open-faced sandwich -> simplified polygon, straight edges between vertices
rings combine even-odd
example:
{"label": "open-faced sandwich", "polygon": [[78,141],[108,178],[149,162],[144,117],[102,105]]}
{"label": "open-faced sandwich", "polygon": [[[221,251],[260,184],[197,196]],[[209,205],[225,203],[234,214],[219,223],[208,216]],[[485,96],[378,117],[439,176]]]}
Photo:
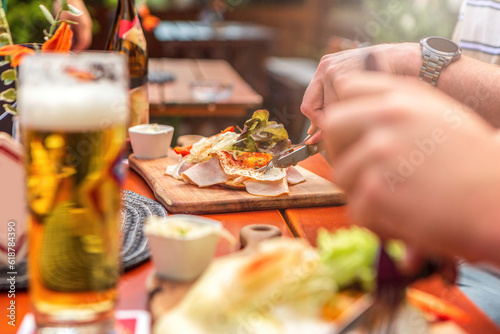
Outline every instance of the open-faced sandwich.
{"label": "open-faced sandwich", "polygon": [[250,194],[265,196],[277,196],[289,193],[289,186],[305,181],[304,177],[293,167],[285,168],[272,168],[267,174],[261,171],[275,155],[290,147],[290,142],[287,131],[282,124],[268,120],[269,114],[267,110],[259,110],[253,113],[252,118],[246,121],[240,133],[235,132],[234,126],[224,130],[219,134],[202,139],[190,146],[184,147],[175,147],[173,151],[183,156],[178,164],[167,167],[166,173],[177,179],[202,187],[218,185],[236,189],[246,189]]}

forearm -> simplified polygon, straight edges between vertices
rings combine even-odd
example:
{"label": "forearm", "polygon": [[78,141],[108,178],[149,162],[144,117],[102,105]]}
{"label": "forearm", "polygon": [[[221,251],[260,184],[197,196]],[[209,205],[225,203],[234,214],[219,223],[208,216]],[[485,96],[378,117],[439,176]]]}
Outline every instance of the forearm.
{"label": "forearm", "polygon": [[[473,109],[486,120],[495,127],[500,127],[500,66],[489,64],[463,55],[458,61],[452,63],[447,67],[443,69],[438,81],[437,87],[444,92]],[[416,43],[403,43],[399,49],[398,53],[404,53],[404,58],[397,60],[403,56],[397,54],[391,58],[394,59],[393,71],[394,73],[417,77],[419,73],[422,60],[420,46]]]}
{"label": "forearm", "polygon": [[463,56],[460,60],[455,63],[451,64],[447,70],[443,71],[441,81],[438,87],[451,96],[465,104],[478,113],[491,124],[496,127],[500,127],[500,112],[499,108],[500,104],[500,67],[477,60],[469,57]]}

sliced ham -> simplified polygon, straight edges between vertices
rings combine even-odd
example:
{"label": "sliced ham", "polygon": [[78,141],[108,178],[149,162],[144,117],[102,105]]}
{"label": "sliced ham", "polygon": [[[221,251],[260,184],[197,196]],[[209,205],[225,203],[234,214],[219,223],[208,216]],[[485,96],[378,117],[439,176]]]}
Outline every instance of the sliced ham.
{"label": "sliced ham", "polygon": [[209,160],[195,165],[184,172],[182,174],[183,179],[187,182],[194,183],[200,187],[204,187],[222,183],[224,183],[230,179],[231,177],[225,173],[220,164],[218,158],[213,158]]}
{"label": "sliced ham", "polygon": [[232,181],[235,183],[243,183],[246,179],[247,181],[248,177],[242,176],[236,178]]}
{"label": "sliced ham", "polygon": [[225,186],[225,187],[233,189],[244,189],[246,188],[243,182],[243,181],[249,179],[246,177],[240,176],[233,179],[228,180],[227,182],[222,185]]}
{"label": "sliced ham", "polygon": [[185,171],[195,165],[184,161],[182,161],[175,165],[171,165],[167,166],[165,173],[167,175],[169,175],[175,178],[180,180],[183,179],[181,175]]}
{"label": "sliced ham", "polygon": [[182,162],[181,166],[180,166],[178,171],[179,175],[183,175],[181,174],[183,173],[187,170],[195,165],[195,164],[184,162]]}
{"label": "sliced ham", "polygon": [[287,174],[286,179],[287,177],[288,184],[293,185],[300,183],[305,181],[305,177],[301,174],[299,170],[294,167],[289,167],[287,170]]}
{"label": "sliced ham", "polygon": [[165,171],[165,175],[173,176],[173,174],[177,166],[177,164],[173,165],[171,165],[167,166],[166,170]]}
{"label": "sliced ham", "polygon": [[259,181],[251,179],[246,180],[242,183],[244,183],[248,192],[253,195],[262,196],[278,196],[284,194],[288,194],[289,190],[286,178],[275,181]]}

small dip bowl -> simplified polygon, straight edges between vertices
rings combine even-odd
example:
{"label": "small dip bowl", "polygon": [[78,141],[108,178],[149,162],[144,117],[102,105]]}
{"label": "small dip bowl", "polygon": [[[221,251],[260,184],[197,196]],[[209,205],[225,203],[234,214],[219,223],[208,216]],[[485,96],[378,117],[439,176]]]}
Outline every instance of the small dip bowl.
{"label": "small dip bowl", "polygon": [[168,125],[150,124],[142,124],[144,125],[139,125],[129,128],[129,134],[132,147],[135,157],[145,159],[155,159],[168,156],[168,152],[171,144],[174,128]]}
{"label": "small dip bowl", "polygon": [[149,245],[151,250],[153,263],[158,275],[164,278],[180,281],[191,281],[198,277],[209,265],[213,257],[221,235],[225,231],[220,222],[210,219],[192,215],[170,215],[166,217],[158,217],[154,216],[149,218],[145,225],[144,231],[149,240]]}

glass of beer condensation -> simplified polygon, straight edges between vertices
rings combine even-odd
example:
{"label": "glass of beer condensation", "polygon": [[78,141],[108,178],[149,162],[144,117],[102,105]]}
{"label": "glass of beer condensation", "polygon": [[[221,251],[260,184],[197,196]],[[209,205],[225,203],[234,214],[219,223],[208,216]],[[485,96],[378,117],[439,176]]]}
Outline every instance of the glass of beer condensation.
{"label": "glass of beer condensation", "polygon": [[76,55],[46,54],[25,57],[20,67],[18,97],[18,107],[26,156],[28,199],[30,218],[29,266],[31,303],[39,333],[112,333],[114,326],[113,313],[117,295],[116,288],[121,269],[120,256],[121,197],[120,190],[123,177],[122,159],[128,109],[127,73],[125,59],[117,53],[95,52]]}

